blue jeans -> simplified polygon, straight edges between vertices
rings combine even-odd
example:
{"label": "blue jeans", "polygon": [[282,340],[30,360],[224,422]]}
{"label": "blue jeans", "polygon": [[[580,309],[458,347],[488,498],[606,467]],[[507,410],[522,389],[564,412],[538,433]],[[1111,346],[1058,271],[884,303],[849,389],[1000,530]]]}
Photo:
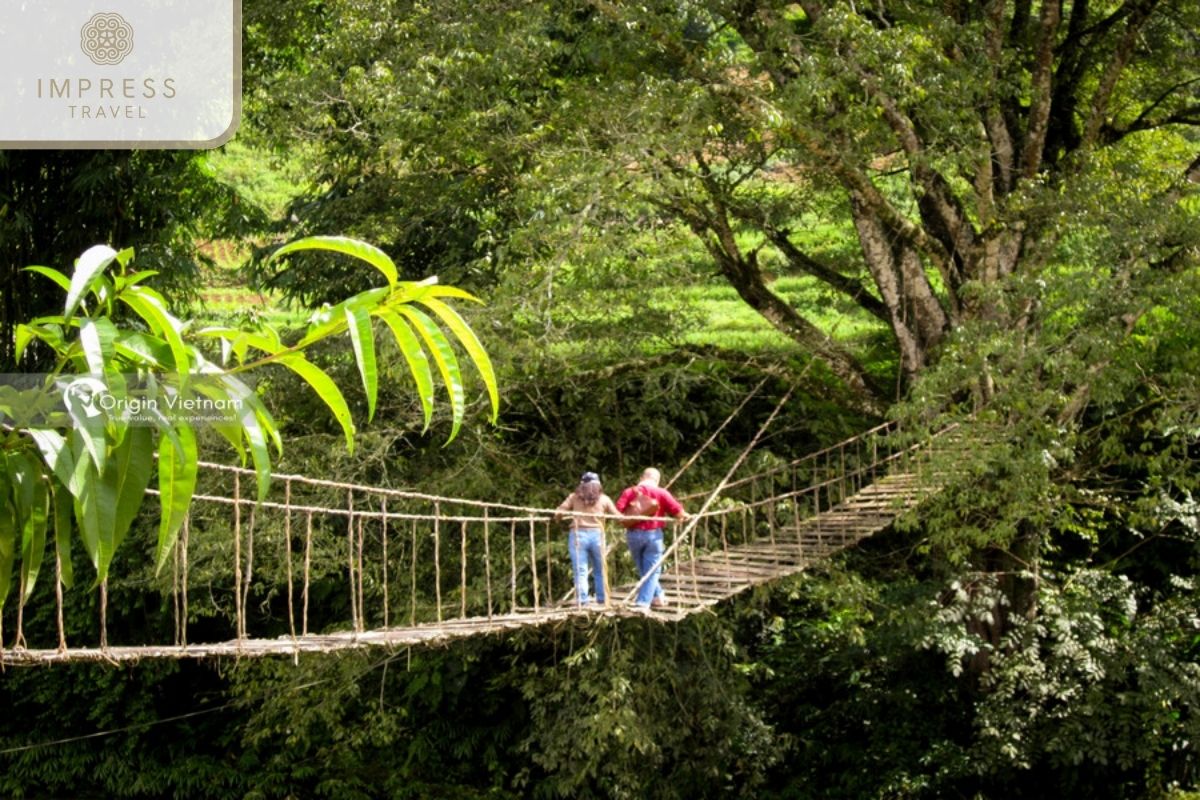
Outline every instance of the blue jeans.
{"label": "blue jeans", "polygon": [[[630,529],[627,533],[627,543],[640,577],[646,576],[662,556],[664,551],[663,532],[661,528],[649,530]],[[660,565],[642,585],[635,600],[638,605],[648,606],[654,597],[662,594],[659,582]]]}
{"label": "blue jeans", "polygon": [[591,600],[588,590],[588,572],[590,564],[594,576],[596,600],[600,603],[606,602],[604,583],[604,558],[601,531],[597,529],[580,529],[569,534],[568,543],[574,576],[577,601],[580,605],[587,605]]}

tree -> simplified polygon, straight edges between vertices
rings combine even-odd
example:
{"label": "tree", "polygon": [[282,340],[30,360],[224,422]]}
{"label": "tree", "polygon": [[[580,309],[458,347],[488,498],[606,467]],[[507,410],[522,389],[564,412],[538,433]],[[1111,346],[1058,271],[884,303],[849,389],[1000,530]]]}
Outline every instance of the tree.
{"label": "tree", "polygon": [[[306,71],[282,83],[281,108],[304,110],[303,95],[323,97],[324,120],[309,128],[321,149],[360,155],[335,161],[328,196],[344,202],[382,181],[446,174],[497,182],[495,195],[472,194],[479,210],[491,210],[487,234],[466,231],[480,257],[529,245],[599,227],[608,247],[592,251],[598,264],[624,245],[619,231],[646,228],[655,216],[691,230],[721,275],[771,324],[820,358],[872,408],[890,394],[845,346],[836,344],[770,282],[779,269],[807,276],[890,330],[905,386],[935,359],[948,333],[969,320],[1001,313],[987,292],[1010,274],[1033,276],[1054,256],[1054,243],[1099,221],[1105,213],[1092,191],[1120,160],[1124,179],[1155,186],[1161,211],[1170,214],[1200,173],[1190,128],[1200,120],[1195,88],[1200,78],[1192,35],[1200,9],[1148,0],[1121,2],[975,2],[793,3],[714,0],[689,4],[579,3],[510,7],[441,4],[435,16],[419,3],[373,5],[368,20],[354,3],[337,5],[337,23]],[[1190,251],[1163,229],[1128,227],[1129,248],[1169,270]],[[997,322],[1017,326],[1030,324],[1020,312]],[[540,260],[536,250],[525,250],[525,267]],[[641,268],[627,255],[620,268]]]}
{"label": "tree", "polygon": [[495,420],[499,400],[490,360],[473,332],[446,299],[475,299],[463,290],[437,284],[436,277],[418,282],[400,281],[395,264],[373,245],[337,237],[314,237],[293,242],[276,250],[274,256],[292,258],[304,251],[322,250],[346,254],[368,263],[386,277],[386,285],[366,290],[318,313],[300,339],[288,344],[272,326],[194,328],[169,312],[165,298],[147,284],[154,271],[131,271],[133,252],[96,245],[79,257],[71,276],[41,265],[28,270],[51,280],[67,293],[62,313],[34,319],[16,329],[17,359],[36,341],[53,353],[54,368],[28,388],[6,387],[0,398],[0,419],[5,422],[0,470],[0,611],[5,603],[19,552],[18,614],[35,587],[51,531],[61,580],[69,587],[72,517],[103,592],[113,558],[144,500],[156,454],[161,515],[156,558],[160,570],[171,552],[195,491],[199,456],[195,429],[204,415],[245,461],[247,450],[256,470],[259,500],[265,498],[271,475],[271,446],[282,453],[282,441],[271,415],[244,377],[277,364],[296,374],[319,395],[343,429],[348,448],[353,448],[355,425],[342,392],[328,374],[305,356],[310,346],[346,332],[349,336],[371,416],[374,412],[379,380],[373,327],[376,320],[388,326],[414,380],[429,426],[436,387],[431,361],[448,393],[456,436],[465,412],[463,373],[451,342],[460,343],[485,383]]}

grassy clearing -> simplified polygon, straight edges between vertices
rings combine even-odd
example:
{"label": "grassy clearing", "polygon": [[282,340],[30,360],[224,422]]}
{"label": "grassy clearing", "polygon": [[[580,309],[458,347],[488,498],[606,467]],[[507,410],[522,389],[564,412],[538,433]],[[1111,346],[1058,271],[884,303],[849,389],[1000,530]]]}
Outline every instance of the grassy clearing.
{"label": "grassy clearing", "polygon": [[[797,344],[781,333],[737,296],[736,291],[727,284],[664,290],[664,296],[673,296],[701,317],[703,323],[686,337],[689,344],[713,345],[757,355],[784,355],[795,352]],[[853,305],[827,291],[813,277],[779,277],[771,286],[774,291],[791,302],[814,324],[825,333],[840,341],[852,343],[875,335],[884,329],[882,325]]]}

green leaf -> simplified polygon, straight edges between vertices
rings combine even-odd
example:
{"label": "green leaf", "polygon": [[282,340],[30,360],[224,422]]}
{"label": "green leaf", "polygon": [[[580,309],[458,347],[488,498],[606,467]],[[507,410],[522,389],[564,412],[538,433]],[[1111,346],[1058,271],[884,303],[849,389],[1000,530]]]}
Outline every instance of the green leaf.
{"label": "green leaf", "polygon": [[79,333],[79,339],[89,372],[94,375],[107,375],[114,351],[114,341],[117,336],[117,330],[109,319],[101,317],[83,320]]}
{"label": "green leaf", "polygon": [[395,310],[410,321],[424,340],[443,379],[450,398],[452,413],[452,430],[447,442],[452,441],[457,435],[464,416],[465,404],[461,370],[451,344],[445,335],[427,315],[417,309],[409,307],[400,307]]}
{"label": "green leaf", "polygon": [[[17,529],[10,491],[0,492],[0,611],[3,611],[11,584],[13,568],[15,562],[17,546],[16,541]],[[0,458],[0,479],[7,484],[10,480],[8,456]]]}
{"label": "green leaf", "polygon": [[101,527],[99,541],[98,581],[102,582],[107,579],[109,566],[144,501],[145,491],[150,481],[154,448],[151,430],[143,426],[133,426],[110,460],[102,481],[114,486],[115,505],[112,516],[111,528]]}
{"label": "green leaf", "polygon": [[452,307],[432,297],[427,297],[419,301],[442,319],[463,345],[479,372],[488,392],[492,410],[491,422],[495,423],[498,417],[499,397],[495,373],[489,357],[472,329]]}
{"label": "green leaf", "polygon": [[191,368],[190,349],[182,339],[183,324],[167,311],[161,296],[146,287],[132,286],[120,295],[120,299],[144,320],[154,334],[165,340],[173,356],[175,372],[179,375],[180,386],[185,386]]}
{"label": "green leaf", "polygon": [[407,322],[396,313],[394,309],[384,309],[379,315],[391,330],[398,347],[405,359],[416,385],[424,416],[424,426],[427,431],[432,419],[434,388],[429,360],[420,343]]}
{"label": "green leaf", "polygon": [[368,307],[356,304],[348,304],[345,309],[349,332],[368,404],[368,420],[373,419],[377,400],[378,377],[374,337]]}
{"label": "green leaf", "polygon": [[74,457],[64,437],[56,431],[45,429],[28,429],[27,432],[34,441],[42,455],[43,460],[60,482],[65,485],[69,484],[75,469]]}
{"label": "green leaf", "polygon": [[105,416],[94,401],[88,399],[88,391],[94,397],[108,390],[103,382],[93,377],[81,377],[73,380],[64,394],[68,414],[75,424],[74,428],[81,436],[87,452],[99,472],[104,470],[107,457],[107,444],[105,434]]}
{"label": "green leaf", "polygon": [[59,270],[53,268],[42,266],[27,266],[23,271],[41,275],[50,279],[56,284],[65,292],[70,292],[71,288],[71,282],[69,278]]}
{"label": "green leaf", "polygon": [[198,455],[195,435],[191,426],[183,425],[176,429],[178,445],[165,435],[160,437],[158,449],[158,474],[161,505],[161,515],[157,548],[155,557],[156,571],[161,572],[168,556],[175,546],[178,535],[188,511],[196,487],[198,467]]}
{"label": "green leaf", "polygon": [[10,457],[10,463],[16,462],[18,468],[10,474],[10,479],[14,484],[18,522],[21,528],[22,550],[20,577],[20,595],[23,602],[27,601],[33,592],[45,554],[48,510],[48,493],[45,479],[35,460],[23,453]]}
{"label": "green leaf", "polygon": [[72,510],[72,496],[65,486],[60,484],[53,487],[53,504],[56,552],[61,569],[62,583],[69,588],[74,584],[73,568],[71,556]]}
{"label": "green leaf", "polygon": [[278,249],[270,256],[269,261],[294,252],[314,250],[324,250],[337,252],[353,256],[370,264],[380,271],[388,281],[389,286],[394,286],[398,280],[398,271],[392,259],[379,248],[361,241],[345,237],[323,236],[315,236],[298,240],[285,245]]}
{"label": "green leaf", "polygon": [[297,352],[280,356],[276,362],[285,366],[294,372],[314,390],[330,410],[343,429],[349,451],[353,453],[355,428],[349,408],[342,393],[333,380],[321,369],[307,360],[303,354]]}
{"label": "green leaf", "polygon": [[[267,446],[268,435],[273,435],[277,448],[280,446],[277,433],[266,410],[253,392],[231,375],[222,376],[222,380],[231,398],[235,400],[239,409],[238,420],[247,441],[256,472],[258,502],[265,500],[270,485],[271,471],[270,455]],[[268,422],[264,427],[264,417]]]}
{"label": "green leaf", "polygon": [[85,294],[113,261],[117,259],[118,253],[107,245],[96,245],[84,252],[76,262],[67,292],[64,308],[64,317],[71,317]]}

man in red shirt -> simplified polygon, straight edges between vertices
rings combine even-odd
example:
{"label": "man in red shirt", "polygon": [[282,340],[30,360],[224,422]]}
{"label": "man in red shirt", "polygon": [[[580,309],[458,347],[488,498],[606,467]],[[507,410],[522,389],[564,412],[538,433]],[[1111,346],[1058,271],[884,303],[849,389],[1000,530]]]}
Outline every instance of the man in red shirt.
{"label": "man in red shirt", "polygon": [[640,577],[653,573],[640,587],[635,602],[640,607],[660,606],[665,604],[658,578],[662,565],[656,566],[664,551],[663,537],[664,517],[668,515],[679,520],[686,520],[688,516],[681,504],[665,489],[658,486],[662,476],[656,468],[646,468],[639,483],[623,491],[616,504],[617,510],[624,514],[630,505],[645,506],[651,505],[642,501],[634,503],[638,495],[652,501],[653,505],[635,515],[654,517],[636,523],[627,530],[627,543]]}

